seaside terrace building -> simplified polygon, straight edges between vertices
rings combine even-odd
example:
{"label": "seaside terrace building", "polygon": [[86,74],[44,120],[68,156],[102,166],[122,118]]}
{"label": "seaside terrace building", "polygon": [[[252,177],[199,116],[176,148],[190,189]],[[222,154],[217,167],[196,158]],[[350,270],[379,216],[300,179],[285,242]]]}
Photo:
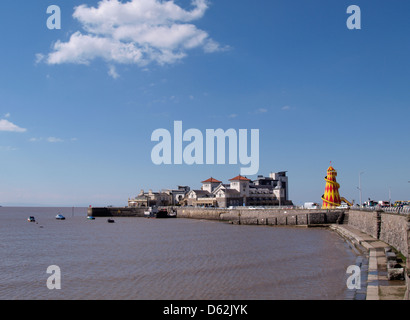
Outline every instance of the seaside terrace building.
{"label": "seaside terrace building", "polygon": [[135,207],[172,206],[180,205],[184,206],[205,207],[217,207],[224,208],[232,206],[265,206],[294,205],[288,198],[288,178],[285,171],[282,172],[270,173],[268,177],[260,175],[253,181],[243,176],[239,175],[229,180],[229,183],[225,184],[221,181],[212,177],[203,181],[201,189],[197,189],[191,190],[189,186],[178,186],[178,189],[167,189],[157,192],[141,190],[139,194],[134,198],[128,199],[128,207]]}
{"label": "seaside terrace building", "polygon": [[159,192],[154,192],[150,189],[148,192],[144,192],[142,189],[139,194],[134,198],[128,199],[128,207],[141,207],[164,206],[170,206],[179,204],[180,201],[183,200],[191,188],[187,186],[178,186],[178,189],[166,189]]}
{"label": "seaside terrace building", "polygon": [[212,207],[247,206],[267,206],[290,205],[294,204],[288,198],[288,178],[285,171],[272,173],[268,177],[258,176],[256,180],[251,180],[246,177],[239,175],[229,180],[230,184],[226,184],[212,177],[202,182],[202,186],[200,190],[193,190],[189,191],[181,204],[191,206]]}

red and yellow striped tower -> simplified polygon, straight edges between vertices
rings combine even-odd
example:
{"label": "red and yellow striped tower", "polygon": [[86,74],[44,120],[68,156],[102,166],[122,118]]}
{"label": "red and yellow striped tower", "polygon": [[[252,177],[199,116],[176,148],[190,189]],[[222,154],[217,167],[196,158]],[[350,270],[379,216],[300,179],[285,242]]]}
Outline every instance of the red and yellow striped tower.
{"label": "red and yellow striped tower", "polygon": [[323,202],[322,208],[324,209],[328,209],[335,208],[341,205],[341,198],[339,194],[339,190],[340,186],[336,181],[337,172],[331,165],[327,170],[327,175],[325,178],[326,183],[324,196],[323,194],[322,198]]}

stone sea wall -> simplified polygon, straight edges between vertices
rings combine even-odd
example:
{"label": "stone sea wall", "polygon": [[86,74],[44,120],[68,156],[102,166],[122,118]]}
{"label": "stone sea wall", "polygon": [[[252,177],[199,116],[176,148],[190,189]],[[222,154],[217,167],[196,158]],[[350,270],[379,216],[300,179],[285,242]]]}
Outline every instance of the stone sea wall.
{"label": "stone sea wall", "polygon": [[410,236],[410,224],[407,216],[401,216],[396,214],[392,214],[382,213],[381,216],[380,230],[380,234],[379,239],[389,244],[394,247],[401,252],[404,256],[408,257],[410,252],[409,244],[410,244],[409,238]]}
{"label": "stone sea wall", "polygon": [[191,218],[198,219],[215,220],[231,222],[235,224],[275,225],[284,225],[295,226],[300,225],[304,226],[313,225],[317,225],[342,222],[343,218],[343,211],[339,210],[332,211],[326,210],[306,210],[284,209],[265,209],[261,210],[253,209],[226,209],[194,208],[181,207],[177,209],[177,216],[180,218]]}
{"label": "stone sea wall", "polygon": [[89,216],[100,217],[143,217],[144,215],[144,211],[147,209],[141,208],[119,207],[89,207],[87,211],[87,215]]}
{"label": "stone sea wall", "polygon": [[407,287],[405,299],[410,301],[410,215],[397,214],[393,213],[387,213],[380,211],[369,212],[357,210],[349,210],[348,226],[349,225],[367,234],[388,244],[401,252],[404,257],[406,257],[406,283]]}
{"label": "stone sea wall", "polygon": [[410,252],[410,216],[379,211],[372,211],[372,212],[356,210],[349,210],[348,226],[349,225],[375,238],[387,243],[395,248],[399,251],[406,257],[408,257]]}
{"label": "stone sea wall", "polygon": [[349,210],[348,225],[352,226],[361,231],[377,239],[378,237],[378,213],[375,211],[365,211],[353,210]]}

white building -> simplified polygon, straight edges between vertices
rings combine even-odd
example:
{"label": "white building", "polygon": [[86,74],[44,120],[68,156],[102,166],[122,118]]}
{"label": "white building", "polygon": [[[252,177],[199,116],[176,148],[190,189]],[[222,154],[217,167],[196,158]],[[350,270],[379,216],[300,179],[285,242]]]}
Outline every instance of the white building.
{"label": "white building", "polygon": [[212,178],[202,181],[202,186],[201,190],[191,190],[187,195],[185,205],[200,206],[227,207],[232,206],[266,206],[291,205],[292,203],[288,198],[288,178],[285,171],[276,173],[272,173],[267,177],[259,176],[256,180],[252,181],[246,177],[239,175],[229,180],[230,184],[224,184],[219,180]]}
{"label": "white building", "polygon": [[170,189],[162,190],[159,192],[154,192],[150,189],[148,192],[144,192],[144,190],[141,190],[137,197],[128,199],[128,207],[142,207],[163,206],[178,205],[186,196],[190,189],[188,186],[178,186],[178,189]]}

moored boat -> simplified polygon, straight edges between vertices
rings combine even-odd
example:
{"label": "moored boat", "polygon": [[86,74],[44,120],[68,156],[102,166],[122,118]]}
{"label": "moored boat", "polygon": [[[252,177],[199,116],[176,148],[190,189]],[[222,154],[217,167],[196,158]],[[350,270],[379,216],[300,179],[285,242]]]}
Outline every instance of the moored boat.
{"label": "moored boat", "polygon": [[95,217],[91,216],[88,216],[87,219],[90,220],[95,220]]}
{"label": "moored boat", "polygon": [[158,211],[157,207],[153,206],[155,207],[149,207],[147,211],[144,211],[144,215],[149,218],[151,217],[155,217],[158,212]]}
{"label": "moored boat", "polygon": [[156,214],[156,218],[176,218],[177,216],[176,212],[174,210],[160,209]]}
{"label": "moored boat", "polygon": [[65,220],[65,217],[63,215],[59,214],[56,216],[57,221],[58,220]]}
{"label": "moored boat", "polygon": [[112,219],[110,218],[106,221],[109,223],[114,223],[116,222]]}
{"label": "moored boat", "polygon": [[30,218],[29,216],[27,220],[30,222],[35,222],[35,217],[34,216],[30,216]]}

